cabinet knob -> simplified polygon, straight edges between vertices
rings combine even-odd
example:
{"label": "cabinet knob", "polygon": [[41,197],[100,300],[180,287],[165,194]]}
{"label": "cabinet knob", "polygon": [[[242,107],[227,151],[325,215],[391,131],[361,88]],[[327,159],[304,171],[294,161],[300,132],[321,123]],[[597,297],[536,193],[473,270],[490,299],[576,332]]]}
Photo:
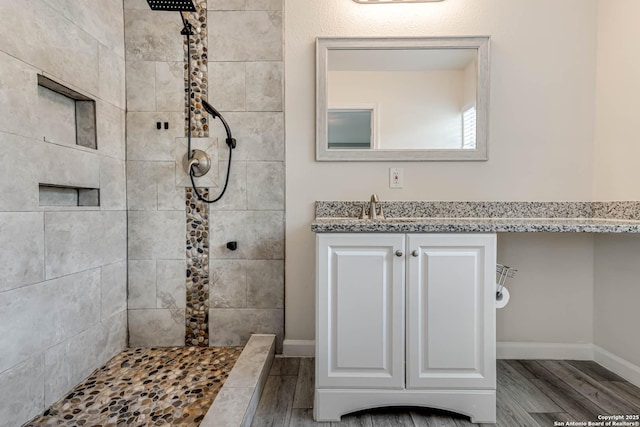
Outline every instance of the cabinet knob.
{"label": "cabinet knob", "polygon": [[395,253],[395,254],[397,257],[401,257],[403,256],[403,252],[401,250],[397,250]]}
{"label": "cabinet knob", "polygon": [[418,250],[414,250],[413,252],[412,250],[412,255],[413,257],[417,257],[419,256],[419,252]]}

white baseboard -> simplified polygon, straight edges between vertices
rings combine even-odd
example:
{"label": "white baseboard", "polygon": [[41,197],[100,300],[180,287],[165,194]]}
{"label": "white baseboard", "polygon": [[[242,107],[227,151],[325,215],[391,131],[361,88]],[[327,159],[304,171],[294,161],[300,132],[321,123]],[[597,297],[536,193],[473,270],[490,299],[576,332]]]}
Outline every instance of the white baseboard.
{"label": "white baseboard", "polygon": [[540,359],[563,360],[594,360],[594,349],[592,344],[553,343],[513,342],[497,342],[497,359]]}
{"label": "white baseboard", "polygon": [[634,364],[596,345],[594,345],[594,361],[611,371],[625,379],[636,386],[640,387],[640,366]]}
{"label": "white baseboard", "polygon": [[283,357],[315,357],[315,340],[301,340],[285,339],[283,343]]}

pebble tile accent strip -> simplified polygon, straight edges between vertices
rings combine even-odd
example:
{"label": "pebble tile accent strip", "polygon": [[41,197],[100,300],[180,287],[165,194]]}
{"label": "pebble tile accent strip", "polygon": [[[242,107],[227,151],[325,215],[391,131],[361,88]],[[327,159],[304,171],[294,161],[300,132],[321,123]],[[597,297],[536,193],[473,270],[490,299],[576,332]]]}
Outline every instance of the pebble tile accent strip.
{"label": "pebble tile accent strip", "polygon": [[[185,342],[187,346],[209,347],[209,329],[208,325],[209,299],[209,205],[198,200],[197,196],[193,193],[193,189],[187,187],[186,192],[187,229],[186,234],[186,258],[187,262],[186,277],[186,329]],[[208,198],[209,194],[208,189],[198,189],[204,198]]]}
{"label": "pebble tile accent strip", "polygon": [[195,12],[184,13],[188,21],[192,24],[195,35],[191,37],[191,99],[187,99],[189,93],[188,86],[188,71],[187,59],[188,51],[187,38],[184,36],[185,72],[184,76],[185,86],[185,136],[188,131],[188,108],[191,108],[192,113],[191,124],[192,136],[197,137],[208,137],[208,115],[203,109],[201,101],[207,99],[208,83],[208,60],[207,13],[207,0],[195,0]]}
{"label": "pebble tile accent strip", "polygon": [[44,413],[25,425],[26,427],[45,426],[126,426],[130,427],[155,426],[199,426],[242,351],[242,347],[226,347],[210,348],[182,347],[178,348],[138,348],[128,349],[116,356],[71,391],[68,395],[52,405]]}

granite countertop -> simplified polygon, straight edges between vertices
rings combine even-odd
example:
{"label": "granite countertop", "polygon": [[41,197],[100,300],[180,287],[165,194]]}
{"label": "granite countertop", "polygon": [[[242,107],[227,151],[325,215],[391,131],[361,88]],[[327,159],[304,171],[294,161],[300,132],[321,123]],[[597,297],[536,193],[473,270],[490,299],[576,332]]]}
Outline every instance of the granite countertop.
{"label": "granite countertop", "polygon": [[563,232],[596,233],[640,233],[640,202],[380,202],[388,219],[380,220],[362,220],[357,217],[364,202],[316,202],[316,218],[311,227],[312,231],[317,233],[344,232],[362,233],[367,232],[389,233],[426,232],[475,232],[484,233],[507,232]]}

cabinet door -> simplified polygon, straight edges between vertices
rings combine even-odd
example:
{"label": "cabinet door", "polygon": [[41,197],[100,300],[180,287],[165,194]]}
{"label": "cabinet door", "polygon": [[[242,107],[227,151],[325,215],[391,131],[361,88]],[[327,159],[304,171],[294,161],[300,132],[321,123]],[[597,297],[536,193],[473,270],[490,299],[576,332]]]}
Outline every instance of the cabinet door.
{"label": "cabinet door", "polygon": [[397,251],[404,252],[404,235],[390,234],[318,234],[317,239],[317,292],[316,339],[317,387],[322,388],[404,388],[404,291],[405,253],[398,256]]}
{"label": "cabinet door", "polygon": [[495,388],[495,283],[496,239],[495,234],[436,234],[430,235],[408,235],[407,355],[407,388],[413,389],[432,388]]}

